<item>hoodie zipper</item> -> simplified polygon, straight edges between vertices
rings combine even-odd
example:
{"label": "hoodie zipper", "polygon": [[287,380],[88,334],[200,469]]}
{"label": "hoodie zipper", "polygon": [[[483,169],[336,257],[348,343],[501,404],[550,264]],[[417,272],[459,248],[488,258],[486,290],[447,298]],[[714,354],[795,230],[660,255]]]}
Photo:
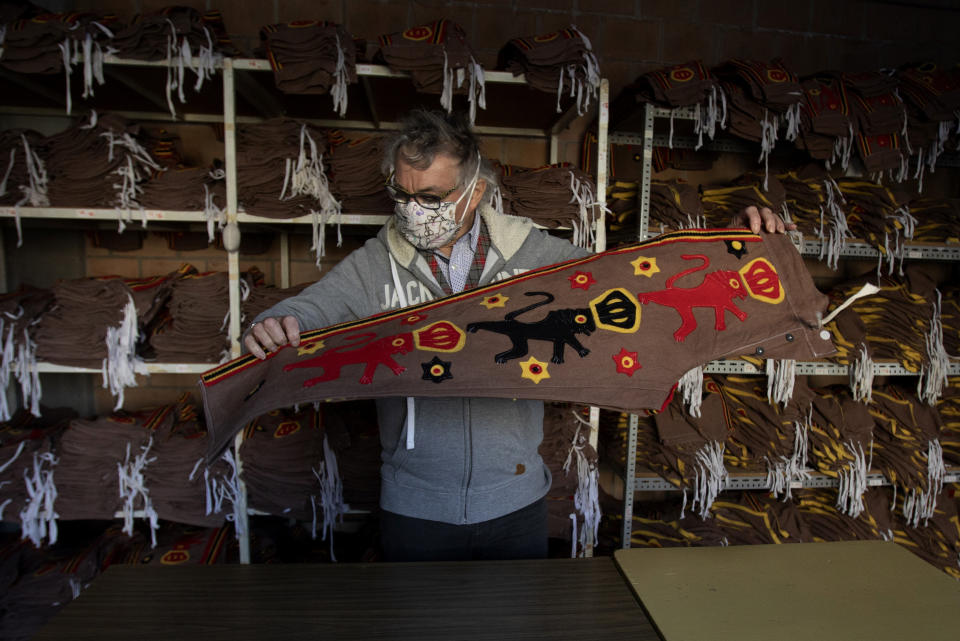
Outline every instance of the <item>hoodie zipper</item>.
{"label": "hoodie zipper", "polygon": [[465,399],[465,414],[464,418],[465,430],[465,477],[463,489],[463,506],[462,523],[467,524],[468,494],[472,473],[472,423],[470,419],[471,413],[471,399]]}

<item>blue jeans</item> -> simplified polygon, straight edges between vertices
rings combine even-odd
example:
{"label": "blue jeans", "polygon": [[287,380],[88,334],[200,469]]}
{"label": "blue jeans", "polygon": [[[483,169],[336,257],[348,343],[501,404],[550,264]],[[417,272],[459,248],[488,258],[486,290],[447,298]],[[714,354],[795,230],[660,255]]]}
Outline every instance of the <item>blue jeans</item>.
{"label": "blue jeans", "polygon": [[409,517],[382,510],[380,518],[381,532],[381,545],[385,561],[435,561],[533,559],[547,558],[548,549],[547,510],[546,499],[542,498],[526,507],[498,518],[473,524],[459,525]]}

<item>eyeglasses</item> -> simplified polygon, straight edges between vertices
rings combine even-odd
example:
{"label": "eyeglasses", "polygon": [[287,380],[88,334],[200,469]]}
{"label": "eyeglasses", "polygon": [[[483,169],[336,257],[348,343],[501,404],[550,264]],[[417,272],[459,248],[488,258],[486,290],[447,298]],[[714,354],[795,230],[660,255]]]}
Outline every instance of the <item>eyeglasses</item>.
{"label": "eyeglasses", "polygon": [[402,204],[406,204],[412,199],[425,209],[433,210],[437,210],[448,196],[455,191],[458,187],[456,186],[441,194],[419,193],[411,193],[396,185],[393,181],[394,174],[392,172],[385,184],[386,189],[390,198],[396,202]]}

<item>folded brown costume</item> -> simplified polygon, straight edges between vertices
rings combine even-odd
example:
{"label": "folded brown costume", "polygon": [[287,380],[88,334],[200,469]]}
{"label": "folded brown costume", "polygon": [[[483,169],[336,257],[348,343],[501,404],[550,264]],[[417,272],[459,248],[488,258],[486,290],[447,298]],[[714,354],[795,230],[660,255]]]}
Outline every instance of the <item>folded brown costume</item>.
{"label": "folded brown costume", "polygon": [[916,171],[913,177],[919,179],[919,188],[921,192],[924,169],[934,170],[938,157],[944,150],[953,129],[952,124],[960,107],[960,72],[954,67],[942,66],[933,62],[905,65],[897,74],[900,83],[899,90],[907,110],[907,133],[912,151],[919,156]]}
{"label": "folded brown costume", "polygon": [[[302,334],[299,348],[284,347],[263,361],[247,355],[208,372],[201,378],[208,426],[212,435],[211,458],[251,419],[271,409],[314,400],[386,396],[475,396],[566,400],[629,410],[663,406],[679,376],[694,366],[728,354],[751,353],[773,358],[815,358],[833,352],[829,337],[818,328],[817,313],[825,308],[826,298],[816,290],[791,242],[783,236],[757,236],[746,230],[694,230],[669,234],[639,244],[540,269],[494,284],[405,309]],[[674,284],[681,278],[689,287]]]}
{"label": "folded brown costume", "polygon": [[185,103],[186,75],[187,66],[195,74],[194,91],[199,92],[202,88],[203,82],[213,76],[217,59],[223,56],[234,56],[240,54],[230,40],[220,12],[213,10],[202,13],[192,8],[180,6],[169,6],[161,9],[136,16],[126,28],[118,30],[112,43],[118,50],[121,57],[143,60],[167,60],[175,63],[168,66],[165,90],[168,106],[172,116],[176,117],[173,98],[175,92],[181,104]]}
{"label": "folded brown costume", "polygon": [[570,98],[575,98],[578,115],[585,113],[599,88],[600,72],[598,63],[588,38],[572,24],[570,27],[546,34],[516,38],[509,41],[498,54],[498,68],[508,70],[516,76],[523,74],[529,85],[539,90],[557,94],[557,112],[561,111],[560,103],[567,84]]}
{"label": "folded brown costume", "polygon": [[28,3],[17,3],[23,11],[19,19],[6,20],[0,17],[0,24],[4,24],[5,36],[2,41],[2,55],[0,59],[0,66],[18,73],[32,73],[51,74],[64,70],[66,82],[66,114],[71,114],[73,98],[70,81],[74,66],[79,65],[83,72],[83,99],[93,95],[95,82],[102,85],[104,81],[103,66],[104,54],[116,51],[110,45],[115,29],[123,27],[115,14],[102,12],[78,11],[60,13],[50,13],[36,7],[27,7]]}
{"label": "folded brown costume", "polygon": [[286,119],[275,119],[261,123],[239,125],[237,138],[238,198],[241,206],[247,214],[275,218],[291,218],[305,215],[314,210],[326,214],[339,211],[339,205],[331,196],[324,167],[327,147],[324,131],[312,125]]}
{"label": "folded brown costume", "polygon": [[785,140],[792,141],[798,137],[800,126],[800,109],[804,99],[804,92],[796,75],[789,70],[780,59],[769,62],[735,58],[718,66],[713,72],[722,80],[730,102],[731,118],[730,131],[740,136],[760,142],[761,148],[760,160],[766,164],[778,137],[778,131],[782,122],[786,123]]}
{"label": "folded brown costume", "polygon": [[260,32],[260,37],[273,70],[276,87],[285,93],[298,94],[322,94],[330,92],[333,98],[334,108],[341,117],[345,115],[347,107],[347,83],[356,83],[356,47],[352,37],[343,26],[327,21],[299,20],[290,23],[265,25]]}
{"label": "folded brown costume", "polygon": [[46,150],[46,137],[36,131],[21,129],[8,129],[0,132],[0,200],[0,204],[11,205],[45,206],[49,204],[47,189],[48,178],[45,166]]}
{"label": "folded brown costume", "polygon": [[531,169],[499,164],[501,177],[502,211],[507,214],[527,217],[546,227],[572,226],[574,230],[573,241],[577,246],[593,247],[595,186],[591,177],[567,163]]}
{"label": "folded brown costume", "polygon": [[382,158],[385,138],[379,135],[357,135],[354,131],[348,138],[343,131],[335,130],[328,133],[328,144],[331,151],[328,164],[331,192],[340,201],[342,209],[353,214],[389,214],[393,212],[395,203],[388,197],[384,188],[385,177],[381,174],[378,162],[371,162],[371,158]]}
{"label": "folded brown costume", "polygon": [[420,92],[441,94],[441,106],[449,112],[453,108],[453,93],[467,93],[471,123],[475,122],[476,106],[486,109],[485,86],[483,69],[467,39],[463,28],[452,20],[442,19],[435,22],[410,28],[400,32],[378,36],[379,49],[374,59],[383,62],[393,70],[409,72],[416,90]]}

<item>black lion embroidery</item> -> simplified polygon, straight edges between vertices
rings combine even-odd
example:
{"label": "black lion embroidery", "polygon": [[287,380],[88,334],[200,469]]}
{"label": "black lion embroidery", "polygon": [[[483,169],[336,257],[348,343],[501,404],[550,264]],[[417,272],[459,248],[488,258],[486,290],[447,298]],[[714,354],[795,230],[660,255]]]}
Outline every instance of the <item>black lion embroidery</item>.
{"label": "black lion embroidery", "polygon": [[485,330],[506,335],[512,342],[512,348],[495,355],[495,362],[502,364],[511,359],[523,357],[529,353],[528,340],[539,340],[553,342],[553,351],[551,361],[558,364],[563,363],[565,345],[569,345],[576,350],[580,357],[585,357],[590,351],[579,342],[575,335],[580,334],[589,335],[597,329],[590,309],[561,309],[549,311],[543,319],[529,323],[517,321],[517,317],[536,308],[553,302],[555,298],[552,294],[545,292],[526,292],[526,296],[544,296],[544,300],[506,314],[503,321],[486,321],[470,323],[465,329],[469,332],[474,333],[479,330]]}

